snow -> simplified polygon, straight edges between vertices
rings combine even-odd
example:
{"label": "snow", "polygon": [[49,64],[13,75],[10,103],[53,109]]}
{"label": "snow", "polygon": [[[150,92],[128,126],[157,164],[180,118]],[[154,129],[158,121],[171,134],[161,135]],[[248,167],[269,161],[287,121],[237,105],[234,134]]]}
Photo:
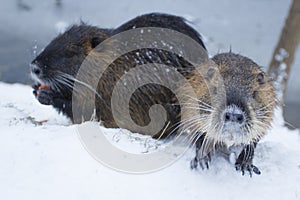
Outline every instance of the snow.
{"label": "snow", "polygon": [[[235,171],[233,164],[221,157],[214,157],[209,170],[192,171],[189,167],[189,162],[193,156],[193,149],[189,150],[174,164],[161,170],[148,174],[134,175],[113,170],[99,163],[85,150],[75,130],[78,125],[73,125],[66,119],[49,106],[40,105],[33,97],[31,88],[25,85],[0,83],[0,124],[1,128],[0,155],[1,164],[0,171],[0,198],[8,200],[13,199],[72,199],[76,200],[99,199],[141,199],[145,200],[160,199],[204,199],[208,200],[217,199],[250,199],[279,200],[286,199],[293,200],[300,199],[300,138],[298,130],[291,131],[282,126],[283,120],[279,110],[272,130],[258,145],[254,162],[260,169],[262,174],[251,178]],[[135,147],[144,145],[143,140],[135,140],[139,137],[124,130],[103,128],[116,144],[121,143],[120,148],[126,148],[135,152],[140,150]],[[42,123],[43,119],[48,121]]]}
{"label": "snow", "polygon": [[60,21],[55,24],[56,31],[57,33],[61,33],[65,32],[70,25],[66,22],[62,21]]}
{"label": "snow", "polygon": [[283,62],[284,59],[289,57],[289,53],[283,48],[281,48],[280,47],[279,52],[276,56],[275,54],[275,59],[279,62]]}
{"label": "snow", "polygon": [[[289,57],[289,53],[283,48],[280,48],[278,54],[275,55],[275,60],[279,62],[279,76],[275,79],[273,84],[275,88],[276,92],[276,95],[279,100],[283,99],[283,95],[284,87],[283,89],[284,81],[288,75],[286,72],[287,65],[286,64],[283,60]],[[270,75],[274,77],[274,75],[272,74]]]}

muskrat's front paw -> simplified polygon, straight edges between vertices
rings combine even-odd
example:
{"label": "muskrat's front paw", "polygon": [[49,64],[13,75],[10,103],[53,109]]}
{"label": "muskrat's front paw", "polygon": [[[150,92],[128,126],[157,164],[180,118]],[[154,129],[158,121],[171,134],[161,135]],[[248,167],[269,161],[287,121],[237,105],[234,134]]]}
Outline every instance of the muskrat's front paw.
{"label": "muskrat's front paw", "polygon": [[202,170],[207,169],[209,169],[209,164],[211,160],[211,156],[209,155],[205,156],[201,158],[199,158],[195,157],[192,161],[191,159],[190,165],[191,169],[197,169],[199,163],[199,167],[200,166]]}
{"label": "muskrat's front paw", "polygon": [[38,89],[40,86],[40,84],[34,84],[33,86],[32,84],[33,92],[33,93],[36,98],[37,95],[37,91],[40,89]]}
{"label": "muskrat's front paw", "polygon": [[36,96],[36,97],[41,104],[48,105],[52,105],[53,103],[53,92],[51,90],[47,89],[40,89],[36,91],[34,91],[34,92]]}
{"label": "muskrat's front paw", "polygon": [[258,175],[262,174],[261,173],[259,169],[250,162],[246,162],[238,163],[238,161],[235,165],[237,171],[241,171],[243,176],[245,173],[245,171],[248,171],[251,178],[253,173],[253,172]]}
{"label": "muskrat's front paw", "polygon": [[48,105],[52,105],[53,103],[54,92],[52,91],[50,87],[44,84],[36,84],[32,86],[34,95],[38,100],[41,104]]}

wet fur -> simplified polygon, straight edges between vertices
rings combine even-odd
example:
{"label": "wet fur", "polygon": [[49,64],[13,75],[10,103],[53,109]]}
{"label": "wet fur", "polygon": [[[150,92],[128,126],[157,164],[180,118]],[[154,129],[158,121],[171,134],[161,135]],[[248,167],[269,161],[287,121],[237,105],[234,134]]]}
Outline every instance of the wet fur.
{"label": "wet fur", "polygon": [[[107,56],[94,49],[97,45],[106,39],[114,35],[130,29],[145,27],[158,27],[171,29],[187,35],[196,41],[205,49],[200,34],[187,24],[184,18],[171,15],[156,13],[152,13],[137,17],[127,22],[115,29],[104,29],[84,24],[73,26],[64,33],[56,37],[32,63],[43,68],[45,75],[42,82],[49,85],[56,90],[52,91],[40,90],[41,96],[37,97],[41,104],[52,105],[60,112],[66,115],[75,123],[79,123],[83,120],[89,120],[93,111],[85,111],[85,116],[74,119],[72,113],[72,106],[72,93],[76,75],[80,66],[88,54],[94,54],[94,58],[91,58],[88,62],[97,67],[97,59],[108,60]],[[182,58],[172,53],[155,49],[142,49],[130,53],[117,59],[109,68],[100,81],[97,90],[104,98],[96,98],[96,112],[98,119],[102,121],[106,127],[117,127],[112,116],[110,108],[110,100],[112,89],[119,77],[123,75],[125,71],[136,66],[138,60],[140,64],[151,63],[157,63],[172,66],[176,66],[177,70],[185,76],[194,68]],[[178,122],[180,109],[177,101],[171,91],[159,86],[152,85],[146,86],[135,93],[132,100],[148,102],[142,109],[135,110],[136,106],[132,105],[133,120],[138,124],[142,126],[149,122],[148,109],[154,104],[160,104],[164,106],[168,114],[168,121],[174,123]],[[86,79],[91,78],[95,74],[92,70],[86,73]],[[37,79],[37,83],[34,87],[34,94],[40,83]],[[150,59],[146,54],[146,52],[152,54]],[[138,51],[141,57],[135,56]],[[148,93],[142,92],[148,90]],[[84,103],[84,95],[82,101]]]}
{"label": "wet fur", "polygon": [[[196,168],[199,164],[202,168],[208,165],[211,155],[220,149],[238,146],[242,147],[241,152],[237,155],[236,168],[244,172],[248,170],[251,176],[253,172],[259,174],[259,170],[252,163],[254,152],[257,142],[265,135],[271,124],[276,104],[274,89],[267,76],[258,65],[248,58],[237,54],[229,53],[219,54],[212,58],[217,68],[216,72],[220,74],[222,81],[225,87],[223,91],[219,94],[213,94],[215,89],[220,87],[214,75],[209,79],[205,79],[196,74],[190,78],[190,82],[197,93],[197,99],[190,98],[189,92],[184,84],[180,90],[187,93],[185,103],[182,107],[182,121],[181,125],[183,132],[188,130],[193,140],[196,138],[196,157],[191,163],[191,168]],[[235,135],[231,144],[223,138],[223,122],[220,117],[225,107],[232,104],[237,105],[243,109],[247,116],[245,125],[243,128],[242,135]],[[210,102],[220,102],[214,105]]]}

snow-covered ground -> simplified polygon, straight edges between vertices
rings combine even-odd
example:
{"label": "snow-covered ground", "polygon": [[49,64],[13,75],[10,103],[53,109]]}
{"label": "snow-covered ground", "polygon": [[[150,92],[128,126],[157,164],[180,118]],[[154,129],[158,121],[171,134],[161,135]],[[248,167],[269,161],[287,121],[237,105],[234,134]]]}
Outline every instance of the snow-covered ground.
{"label": "snow-covered ground", "polygon": [[[259,143],[256,153],[255,163],[263,173],[259,176],[243,176],[234,170],[234,166],[222,157],[217,157],[213,159],[209,170],[201,171],[190,171],[189,162],[193,155],[193,150],[190,150],[176,162],[172,165],[159,171],[149,174],[135,175],[118,172],[102,165],[94,159],[84,148],[75,130],[77,125],[71,125],[67,119],[60,115],[50,107],[40,105],[34,98],[30,87],[18,84],[12,85],[0,83],[0,158],[1,162],[0,173],[0,198],[5,200],[18,199],[71,199],[75,200],[102,199],[141,199],[145,200],[160,199],[204,199],[208,200],[215,199],[257,199],[300,200],[300,138],[298,130],[291,131],[281,126],[282,120],[278,118],[273,128],[264,140]],[[125,137],[120,137],[129,148],[132,142]],[[107,129],[106,132],[114,134],[116,130]],[[38,123],[44,120],[48,122]]]}

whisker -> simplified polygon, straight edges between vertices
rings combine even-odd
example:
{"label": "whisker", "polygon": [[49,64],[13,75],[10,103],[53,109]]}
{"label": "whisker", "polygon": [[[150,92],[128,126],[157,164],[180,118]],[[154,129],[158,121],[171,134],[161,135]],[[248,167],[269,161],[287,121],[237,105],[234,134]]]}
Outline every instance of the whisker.
{"label": "whisker", "polygon": [[204,102],[199,99],[196,98],[189,95],[185,95],[187,94],[184,95],[190,98],[199,103],[201,103],[206,106],[212,109],[214,109],[212,106]]}
{"label": "whisker", "polygon": [[214,112],[212,111],[214,110],[210,109],[203,108],[199,106],[200,107],[184,107],[187,108],[197,110],[209,112]]}
{"label": "whisker", "polygon": [[84,82],[77,79],[71,75],[63,73],[60,73],[60,75],[66,78],[79,84],[85,87],[94,93],[95,93],[95,94],[98,98],[102,99],[104,104],[105,104],[109,109],[110,107],[104,99],[103,99],[101,94],[96,91],[96,89],[95,89],[90,85]]}

